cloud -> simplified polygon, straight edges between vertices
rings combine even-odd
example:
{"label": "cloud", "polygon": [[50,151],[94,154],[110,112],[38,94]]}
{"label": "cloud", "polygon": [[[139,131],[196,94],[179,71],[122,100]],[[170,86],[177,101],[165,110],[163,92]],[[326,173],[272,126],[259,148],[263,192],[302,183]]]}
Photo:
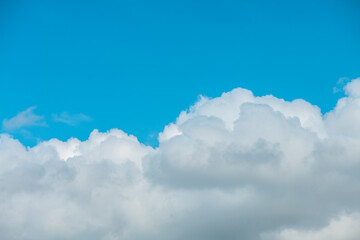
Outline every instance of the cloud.
{"label": "cloud", "polygon": [[55,139],[43,142],[31,148],[26,148],[17,140],[5,134],[0,135],[0,239],[120,239],[124,240],[161,239],[175,240],[184,239],[196,240],[207,239],[285,240],[311,239],[348,240],[359,239],[360,185],[360,134],[359,125],[360,99],[358,91],[359,79],[355,79],[345,86],[346,97],[339,100],[334,110],[322,116],[319,108],[301,99],[289,102],[272,96],[255,97],[250,91],[238,88],[213,99],[203,97],[193,106],[182,112],[174,123],[170,123],[159,136],[159,147],[153,148],[140,143],[136,137],[115,129],[102,133],[94,130],[85,142],[72,138],[65,142]]}
{"label": "cloud", "polygon": [[345,90],[343,89],[344,87],[351,79],[350,79],[346,77],[341,77],[343,78],[339,78],[337,82],[335,87],[333,87],[333,93],[343,92]]}
{"label": "cloud", "polygon": [[326,226],[317,230],[303,230],[287,229],[283,230],[279,233],[264,235],[263,239],[280,240],[301,240],[305,239],[318,240],[336,240],[340,239],[349,240],[355,240],[359,239],[360,233],[360,215],[357,213],[353,214],[347,215],[346,214],[342,215],[338,218],[332,219],[330,223]]}
{"label": "cloud", "polygon": [[35,115],[34,111],[37,107],[33,106],[31,107],[30,107],[24,111],[20,112],[15,116],[9,119],[4,119],[2,123],[2,125],[3,129],[7,131],[11,131],[25,127],[34,126],[47,126],[46,122],[44,121],[44,117],[36,114]]}
{"label": "cloud", "polygon": [[71,126],[75,126],[82,122],[91,120],[91,117],[81,113],[79,114],[70,114],[67,112],[63,112],[59,115],[55,114],[52,115],[54,121],[57,122],[61,122],[67,124]]}

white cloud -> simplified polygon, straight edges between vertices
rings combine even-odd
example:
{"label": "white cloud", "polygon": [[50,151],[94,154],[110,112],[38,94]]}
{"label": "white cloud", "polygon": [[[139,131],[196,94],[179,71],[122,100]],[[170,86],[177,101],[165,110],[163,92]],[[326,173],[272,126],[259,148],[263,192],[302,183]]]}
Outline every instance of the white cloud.
{"label": "white cloud", "polygon": [[288,102],[273,96],[255,97],[249,90],[237,89],[213,99],[203,97],[187,111],[182,112],[176,122],[169,124],[159,136],[160,144],[157,149],[141,144],[135,137],[116,129],[103,133],[94,130],[87,141],[72,138],[65,142],[55,139],[41,143],[32,148],[26,148],[18,141],[7,135],[0,135],[0,239],[120,239],[124,240],[159,239],[177,240],[182,239],[199,240],[203,239],[290,240],[305,239],[324,240],[350,240],[359,239],[360,185],[360,133],[359,127],[360,97],[357,89],[360,79],[356,79],[345,86],[347,97],[340,99],[334,110],[322,116],[319,108],[303,100]]}
{"label": "white cloud", "polygon": [[53,114],[52,116],[54,121],[57,122],[61,122],[67,124],[71,126],[75,126],[82,122],[91,120],[91,117],[81,113],[79,114],[70,114],[67,112],[63,112],[59,115],[57,114]]}
{"label": "white cloud", "polygon": [[37,107],[33,106],[31,107],[30,107],[24,111],[20,112],[15,116],[9,119],[4,119],[2,123],[2,126],[4,130],[10,131],[30,126],[46,126],[46,122],[44,121],[44,117],[36,114],[35,115],[34,111]]}

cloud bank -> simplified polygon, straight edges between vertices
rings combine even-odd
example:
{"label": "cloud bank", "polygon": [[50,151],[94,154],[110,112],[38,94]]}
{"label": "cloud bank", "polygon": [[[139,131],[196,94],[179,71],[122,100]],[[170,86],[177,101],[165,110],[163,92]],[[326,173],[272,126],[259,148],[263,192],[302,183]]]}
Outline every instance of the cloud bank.
{"label": "cloud bank", "polygon": [[0,134],[0,239],[77,239],[128,240],[157,239],[178,240],[183,239],[198,240],[207,239],[284,240],[312,239],[317,240],[354,240],[360,238],[360,174],[360,79],[355,79],[345,86],[346,97],[339,100],[334,110],[322,116],[320,109],[301,99],[289,102],[272,96],[255,97],[249,90],[238,88],[213,99],[203,97],[186,111],[181,112],[175,123],[168,124],[159,135],[159,147],[154,149],[139,142],[136,137],[115,128],[102,134],[95,129],[86,142],[73,138],[65,142],[54,139],[39,144],[32,148],[27,148],[7,134]]}

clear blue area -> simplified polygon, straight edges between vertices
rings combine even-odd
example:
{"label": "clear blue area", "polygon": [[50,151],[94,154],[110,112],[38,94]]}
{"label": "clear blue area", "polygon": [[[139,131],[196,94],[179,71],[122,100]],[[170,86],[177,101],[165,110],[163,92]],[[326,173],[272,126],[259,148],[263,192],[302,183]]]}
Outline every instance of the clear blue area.
{"label": "clear blue area", "polygon": [[[144,143],[156,145],[156,135],[168,123],[174,121],[180,112],[196,101],[199,94],[215,97],[236,87],[243,87],[251,90],[257,95],[271,94],[289,100],[301,98],[319,106],[324,113],[333,108],[341,93],[334,94],[333,90],[339,78],[345,77],[349,79],[360,76],[360,1],[335,0],[267,1],[226,1],[173,0],[155,1],[144,0],[96,1],[1,0],[0,5],[0,120],[8,119],[31,106],[37,106],[35,113],[45,116],[48,127],[27,127],[32,135],[26,136],[19,131],[11,133],[26,144],[33,145],[39,139],[45,140],[54,137],[64,140],[72,136],[85,139],[94,128],[104,131],[114,127],[135,135]],[[51,114],[58,114],[65,111],[73,114],[82,113],[89,116],[94,120],[74,126],[52,121]]]}

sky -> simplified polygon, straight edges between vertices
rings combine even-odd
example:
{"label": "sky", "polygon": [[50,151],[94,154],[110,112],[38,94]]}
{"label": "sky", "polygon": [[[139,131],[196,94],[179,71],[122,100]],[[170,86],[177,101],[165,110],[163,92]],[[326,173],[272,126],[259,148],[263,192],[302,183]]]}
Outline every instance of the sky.
{"label": "sky", "polygon": [[[116,127],[135,135],[143,142],[154,146],[158,145],[157,136],[169,122],[174,122],[179,112],[186,109],[198,100],[199,95],[213,97],[237,87],[249,88],[258,96],[270,94],[289,100],[302,98],[320,107],[324,114],[332,109],[343,92],[334,93],[333,89],[338,87],[338,81],[347,81],[360,76],[360,45],[360,5],[355,1],[166,1],[140,1],[136,0],[120,1],[12,1],[2,0],[0,7],[0,70],[1,106],[0,119],[10,119],[19,113],[34,107],[33,113],[43,117],[43,124],[29,125],[21,129],[13,129],[11,134],[29,146],[54,137],[64,140],[75,137],[85,140],[93,129],[105,131]],[[71,124],[53,118],[63,114],[79,119]],[[82,121],[78,114],[86,116],[87,121]],[[3,128],[1,132],[10,132]]]}
{"label": "sky", "polygon": [[0,6],[0,239],[9,240],[159,240],[215,240],[220,239],[239,240],[356,240],[360,239],[360,24],[360,4],[356,1],[155,1],[3,1]]}

